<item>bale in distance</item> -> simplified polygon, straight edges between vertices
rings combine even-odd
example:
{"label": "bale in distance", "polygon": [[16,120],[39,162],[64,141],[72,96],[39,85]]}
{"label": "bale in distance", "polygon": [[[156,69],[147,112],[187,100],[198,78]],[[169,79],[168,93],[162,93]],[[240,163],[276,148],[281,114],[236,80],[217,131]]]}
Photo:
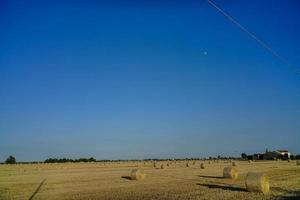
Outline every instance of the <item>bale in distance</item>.
{"label": "bale in distance", "polygon": [[252,160],[248,160],[248,163],[252,163]]}
{"label": "bale in distance", "polygon": [[190,165],[187,161],[186,166],[187,167],[191,166]]}
{"label": "bale in distance", "polygon": [[300,164],[300,160],[297,160],[296,164],[299,166]]}
{"label": "bale in distance", "polygon": [[200,167],[201,169],[205,169],[205,167],[204,163],[201,163]]}
{"label": "bale in distance", "polygon": [[156,168],[157,168],[157,164],[158,163],[154,162],[153,167]]}
{"label": "bale in distance", "polygon": [[236,162],[232,162],[232,166],[236,166]]}
{"label": "bale in distance", "polygon": [[225,167],[223,170],[223,177],[225,178],[236,179],[238,176],[238,172],[237,172],[236,168],[232,167]]}
{"label": "bale in distance", "polygon": [[267,176],[263,173],[259,172],[248,172],[246,178],[245,182],[246,188],[249,192],[259,192],[265,194],[267,194],[269,191],[269,180]]}
{"label": "bale in distance", "polygon": [[166,165],[162,164],[161,165],[161,169],[166,169],[168,167]]}
{"label": "bale in distance", "polygon": [[145,175],[146,176],[144,172],[142,170],[138,169],[133,169],[131,172],[131,177],[130,175],[131,180],[141,180],[145,179]]}

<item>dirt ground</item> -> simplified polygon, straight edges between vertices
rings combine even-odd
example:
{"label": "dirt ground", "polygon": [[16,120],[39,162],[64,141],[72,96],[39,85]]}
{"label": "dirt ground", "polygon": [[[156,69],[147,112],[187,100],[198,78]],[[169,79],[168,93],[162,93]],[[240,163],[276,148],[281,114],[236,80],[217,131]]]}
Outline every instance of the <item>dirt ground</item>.
{"label": "dirt ground", "polygon": [[[231,166],[231,163],[227,161],[204,161],[190,161],[190,167],[186,167],[186,161],[177,162],[173,161],[169,161],[170,166],[166,169],[157,169],[153,167],[153,162],[124,162],[92,163],[39,164],[0,165],[0,200],[15,199],[25,200],[32,199],[92,199],[113,199],[130,200],[137,199],[148,200],[160,199],[164,200],[185,199],[193,200],[200,199],[250,199],[283,199],[287,200],[300,199],[300,166],[297,166],[295,161],[265,161],[248,163],[247,161],[236,161],[236,168],[240,174],[238,180],[223,179],[222,174],[224,166]],[[256,171],[265,172],[269,178],[270,182],[270,194],[266,195],[246,191],[245,184],[245,176],[248,171]],[[127,177],[130,175],[131,169],[140,168],[146,173],[146,179],[139,181],[131,180]],[[200,164],[205,162],[205,169],[200,169]],[[157,162],[159,164],[168,162]]]}

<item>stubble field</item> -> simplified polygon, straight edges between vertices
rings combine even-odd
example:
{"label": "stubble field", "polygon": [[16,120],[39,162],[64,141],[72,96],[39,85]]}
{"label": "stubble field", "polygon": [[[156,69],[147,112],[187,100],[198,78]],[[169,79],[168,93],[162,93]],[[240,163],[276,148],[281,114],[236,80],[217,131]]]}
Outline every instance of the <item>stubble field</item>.
{"label": "stubble field", "polygon": [[[157,162],[158,167],[154,169],[153,162],[134,162],[80,163],[46,164],[32,164],[0,165],[0,200],[15,199],[25,200],[32,199],[55,199],[59,200],[68,199],[118,199],[124,200],[141,199],[141,200],[154,199],[170,200],[177,199],[188,199],[192,200],[201,199],[239,199],[243,200],[250,199],[284,199],[293,200],[300,199],[300,166],[297,166],[295,161],[264,161],[248,163],[247,161],[236,161],[239,177],[235,180],[227,179],[223,178],[223,168],[232,164],[227,161],[210,162],[206,161],[189,161],[190,167],[186,166],[187,161],[166,161],[164,162]],[[270,192],[267,196],[259,193],[247,192],[245,185],[245,177],[248,171],[254,171],[265,172],[269,178],[270,182]],[[129,180],[131,169],[140,168],[146,173],[146,179],[139,181]],[[161,164],[167,165],[169,163],[168,169],[160,169]],[[205,169],[200,168],[200,163],[205,163]]]}

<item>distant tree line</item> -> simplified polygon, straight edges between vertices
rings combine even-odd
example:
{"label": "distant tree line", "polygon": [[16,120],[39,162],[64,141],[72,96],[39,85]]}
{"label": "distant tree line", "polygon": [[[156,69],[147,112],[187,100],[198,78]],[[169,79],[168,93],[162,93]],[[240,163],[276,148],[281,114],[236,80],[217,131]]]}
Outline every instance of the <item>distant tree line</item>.
{"label": "distant tree line", "polygon": [[[64,163],[71,162],[69,163],[83,162],[112,162],[131,161],[141,161],[141,160],[125,160],[127,159],[121,160],[99,160],[97,161],[95,158],[92,157],[88,158],[71,159],[67,158],[49,158],[44,161],[44,163]],[[246,153],[242,153],[240,158],[234,157],[222,157],[222,156],[203,158],[187,158],[175,159],[177,158],[171,159],[160,159],[156,158],[148,159],[142,159],[143,162],[144,161],[173,161],[192,160],[225,160],[229,159],[232,160],[237,159],[241,159],[245,160],[247,159],[247,155]],[[0,163],[1,164],[14,164],[18,163],[23,164],[29,164],[42,163],[38,161],[26,162],[17,162],[15,157],[13,156],[9,156],[5,161],[4,163]],[[290,158],[292,160],[300,160],[300,154],[295,154],[297,155],[291,155]]]}
{"label": "distant tree line", "polygon": [[96,159],[92,157],[88,158],[81,158],[77,159],[61,158],[49,158],[44,161],[44,163],[60,163],[75,162],[96,162]]}
{"label": "distant tree line", "polygon": [[290,155],[290,159],[293,160],[300,160],[300,154],[296,154],[298,155]]}
{"label": "distant tree line", "polygon": [[[300,160],[300,154],[296,154],[296,155],[291,154],[290,157],[291,160]],[[248,159],[248,155],[246,153],[242,153],[241,156],[241,158],[245,160]],[[268,152],[268,149],[265,151]]]}

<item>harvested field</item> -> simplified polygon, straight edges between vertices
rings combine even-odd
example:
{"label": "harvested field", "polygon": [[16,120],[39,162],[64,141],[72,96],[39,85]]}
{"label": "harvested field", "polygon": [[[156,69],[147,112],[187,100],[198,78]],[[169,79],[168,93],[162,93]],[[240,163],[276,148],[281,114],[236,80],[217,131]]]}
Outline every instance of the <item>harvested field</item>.
{"label": "harvested field", "polygon": [[[206,169],[200,169],[200,165],[192,165],[187,168],[184,162],[172,162],[168,168],[164,170],[153,168],[153,162],[132,162],[90,163],[41,164],[32,164],[0,165],[0,200],[13,199],[27,200],[30,199],[123,199],[161,199],[165,200],[178,199],[251,199],[300,199],[300,167],[296,165],[296,161],[265,161],[248,163],[247,161],[236,161],[239,177],[235,180],[223,178],[223,168],[232,164],[221,161],[215,163],[211,163]],[[248,192],[245,186],[245,177],[248,171],[254,171],[263,172],[269,177],[270,185],[270,191],[268,195],[264,195],[260,193]],[[141,181],[130,180],[129,176],[132,170],[138,166],[145,172],[146,178]]]}

